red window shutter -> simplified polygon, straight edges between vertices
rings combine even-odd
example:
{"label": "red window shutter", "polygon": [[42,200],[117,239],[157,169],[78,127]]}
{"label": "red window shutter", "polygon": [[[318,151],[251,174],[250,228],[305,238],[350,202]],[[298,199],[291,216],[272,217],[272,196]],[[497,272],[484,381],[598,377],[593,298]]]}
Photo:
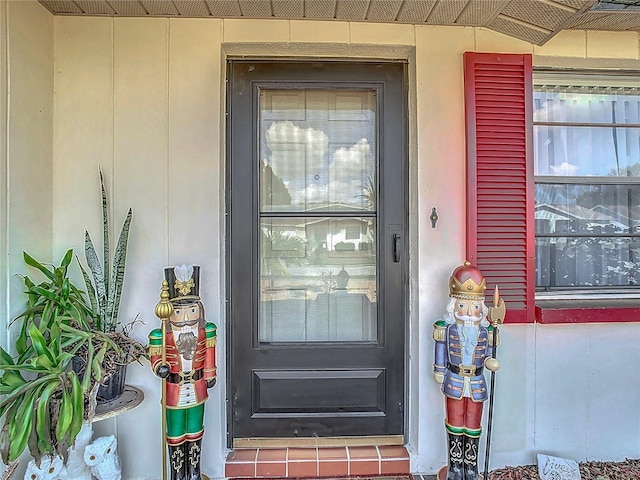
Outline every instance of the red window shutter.
{"label": "red window shutter", "polygon": [[495,54],[466,52],[464,56],[465,72],[465,102],[467,135],[467,258],[481,270],[487,281],[487,303],[491,304],[493,289],[497,284],[507,307],[507,323],[535,322],[535,267],[534,258],[535,250],[533,204],[532,123],[532,59],[530,54]]}

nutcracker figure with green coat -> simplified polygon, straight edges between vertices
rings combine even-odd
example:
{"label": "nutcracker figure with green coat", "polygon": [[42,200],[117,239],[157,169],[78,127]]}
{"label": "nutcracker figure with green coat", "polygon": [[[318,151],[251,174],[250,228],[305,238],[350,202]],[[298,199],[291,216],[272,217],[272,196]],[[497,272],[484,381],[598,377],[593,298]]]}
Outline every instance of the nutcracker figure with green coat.
{"label": "nutcracker figure with green coat", "polygon": [[182,265],[165,269],[165,282],[162,293],[167,297],[156,306],[156,313],[163,321],[163,328],[153,330],[149,335],[149,350],[151,365],[154,373],[163,379],[163,403],[165,431],[165,438],[168,449],[171,480],[201,480],[200,462],[204,424],[204,404],[208,397],[208,389],[216,384],[216,325],[205,321],[204,308],[200,300],[199,266]]}

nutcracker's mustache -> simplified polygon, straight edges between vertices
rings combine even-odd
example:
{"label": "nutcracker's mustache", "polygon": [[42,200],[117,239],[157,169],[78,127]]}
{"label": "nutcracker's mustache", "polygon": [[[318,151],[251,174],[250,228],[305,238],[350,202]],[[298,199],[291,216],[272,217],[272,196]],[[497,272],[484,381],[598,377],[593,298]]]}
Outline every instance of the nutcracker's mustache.
{"label": "nutcracker's mustache", "polygon": [[177,348],[178,346],[178,351],[185,359],[190,360],[193,358],[195,351],[197,342],[197,338],[193,332],[185,332],[179,334],[176,343]]}
{"label": "nutcracker's mustache", "polygon": [[472,315],[460,315],[456,314],[455,317],[457,319],[464,322],[478,322],[481,320],[482,316],[480,315],[476,316]]}

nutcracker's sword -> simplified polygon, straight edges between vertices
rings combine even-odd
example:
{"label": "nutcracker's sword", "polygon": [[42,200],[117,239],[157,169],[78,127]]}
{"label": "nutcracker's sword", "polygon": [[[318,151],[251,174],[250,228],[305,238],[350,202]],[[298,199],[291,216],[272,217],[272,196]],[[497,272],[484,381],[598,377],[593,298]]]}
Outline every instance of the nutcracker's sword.
{"label": "nutcracker's sword", "polygon": [[[498,285],[494,290],[493,301],[494,305],[489,308],[488,318],[493,328],[492,335],[493,335],[492,358],[495,359],[497,355],[499,325],[503,323],[506,312],[506,308],[502,299],[500,299]],[[493,418],[495,379],[495,371],[491,371],[490,394],[488,410],[487,429],[487,435],[485,452],[484,473],[484,480],[488,480],[488,474],[490,453],[491,435]]]}
{"label": "nutcracker's sword", "polygon": [[[162,284],[162,286],[159,303],[155,306],[155,315],[161,320],[162,338],[162,365],[166,365],[166,324],[174,309],[172,304],[169,300],[168,283],[165,279]],[[162,414],[162,474],[162,480],[167,480],[167,463],[166,424],[166,378],[162,378],[162,394],[161,398]]]}

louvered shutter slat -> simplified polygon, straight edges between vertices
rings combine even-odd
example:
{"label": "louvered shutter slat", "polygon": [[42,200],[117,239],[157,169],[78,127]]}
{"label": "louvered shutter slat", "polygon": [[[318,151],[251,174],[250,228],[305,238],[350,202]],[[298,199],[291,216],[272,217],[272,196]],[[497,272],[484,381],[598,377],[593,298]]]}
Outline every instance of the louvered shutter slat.
{"label": "louvered shutter slat", "polygon": [[469,52],[464,55],[465,69],[465,96],[466,100],[468,188],[467,258],[480,269],[485,276],[488,287],[487,298],[489,303],[494,287],[498,285],[502,296],[507,305],[507,322],[533,322],[535,317],[534,298],[535,289],[533,217],[533,177],[530,165],[532,148],[532,80],[531,55],[473,53]]}

